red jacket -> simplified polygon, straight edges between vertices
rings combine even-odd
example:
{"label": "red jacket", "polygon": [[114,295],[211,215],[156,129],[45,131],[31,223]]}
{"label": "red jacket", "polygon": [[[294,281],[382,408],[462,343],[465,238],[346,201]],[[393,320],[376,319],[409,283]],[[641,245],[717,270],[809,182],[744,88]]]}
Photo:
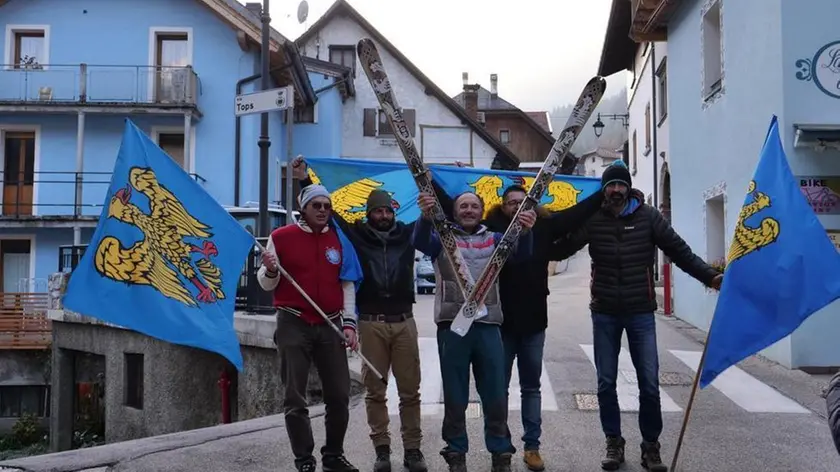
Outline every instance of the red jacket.
{"label": "red jacket", "polygon": [[[289,225],[274,230],[271,235],[274,248],[279,262],[313,301],[330,317],[343,309],[343,297],[342,283],[339,278],[342,259],[342,250],[339,238],[333,229],[323,233],[315,233],[306,231],[297,225]],[[323,319],[289,281],[281,277],[274,291],[273,302],[275,307],[285,307],[300,311],[302,319],[313,324],[324,323]]]}

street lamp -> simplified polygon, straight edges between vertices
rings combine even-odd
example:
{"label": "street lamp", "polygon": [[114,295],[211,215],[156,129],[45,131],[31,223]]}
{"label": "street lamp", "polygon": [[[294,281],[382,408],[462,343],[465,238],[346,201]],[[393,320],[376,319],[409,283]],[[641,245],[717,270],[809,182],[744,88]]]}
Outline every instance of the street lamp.
{"label": "street lamp", "polygon": [[[258,142],[259,152],[259,208],[257,229],[260,237],[269,237],[272,229],[269,225],[268,202],[269,148],[271,144],[269,136],[269,119],[268,112],[262,112],[260,123],[260,134]],[[263,0],[261,16],[261,90],[267,90],[271,87],[270,74],[270,29],[269,0]],[[287,219],[291,215],[291,210],[287,208]],[[287,126],[292,125],[287,122]]]}
{"label": "street lamp", "polygon": [[[602,115],[599,113],[596,118],[596,122],[592,125],[595,133],[596,137],[600,137],[602,135],[605,124],[601,120]],[[629,114],[617,114],[603,115],[613,120],[621,120],[624,127],[627,128],[629,127]]]}

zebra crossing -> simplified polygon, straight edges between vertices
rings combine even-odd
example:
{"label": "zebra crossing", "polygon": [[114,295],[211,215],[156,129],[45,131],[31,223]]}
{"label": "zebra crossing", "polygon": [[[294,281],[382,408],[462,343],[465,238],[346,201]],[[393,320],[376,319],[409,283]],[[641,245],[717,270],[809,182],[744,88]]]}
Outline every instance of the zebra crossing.
{"label": "zebra crossing", "polygon": [[[707,389],[722,394],[741,409],[750,413],[778,413],[811,414],[809,410],[736,366],[722,373]],[[421,415],[426,416],[441,416],[443,412],[442,380],[436,339],[432,337],[422,337],[418,339],[421,365]],[[635,369],[628,350],[622,346],[619,357],[619,374],[617,378],[617,392],[621,412],[637,412],[639,408],[639,395]],[[544,362],[541,375],[542,411],[559,411],[557,395]],[[679,388],[661,381],[660,392],[661,407],[664,413],[679,413],[685,411],[667,391],[666,387],[690,389],[690,384],[681,383]],[[698,351],[666,350],[666,352],[678,360],[690,370],[691,374],[683,376],[690,379],[696,372],[702,353]],[[514,411],[521,410],[518,370],[514,365],[509,392],[509,410]],[[395,416],[399,414],[399,399],[396,383],[390,373],[387,394],[387,403],[389,414]],[[595,371],[594,346],[590,344],[579,344],[580,353],[589,360],[592,370],[593,382],[586,386],[589,391],[593,390]]]}

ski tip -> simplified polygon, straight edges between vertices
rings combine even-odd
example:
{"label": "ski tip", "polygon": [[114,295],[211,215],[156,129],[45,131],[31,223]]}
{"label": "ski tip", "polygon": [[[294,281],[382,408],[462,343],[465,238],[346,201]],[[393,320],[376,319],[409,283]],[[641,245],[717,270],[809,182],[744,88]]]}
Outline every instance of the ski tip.
{"label": "ski tip", "polygon": [[375,48],[375,46],[371,38],[369,38],[365,37],[365,38],[360,39],[357,44],[357,52],[361,53],[365,48],[370,49]]}
{"label": "ski tip", "polygon": [[587,85],[589,87],[599,87],[602,91],[606,90],[607,84],[606,78],[602,76],[595,76],[591,78]]}

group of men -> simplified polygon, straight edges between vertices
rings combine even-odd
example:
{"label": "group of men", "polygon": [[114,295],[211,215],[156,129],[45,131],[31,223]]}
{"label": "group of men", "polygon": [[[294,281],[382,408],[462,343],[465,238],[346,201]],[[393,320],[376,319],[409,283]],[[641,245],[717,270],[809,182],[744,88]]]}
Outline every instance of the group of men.
{"label": "group of men", "polygon": [[[446,444],[440,453],[451,471],[465,471],[468,442],[465,415],[469,400],[470,374],[472,370],[483,411],[485,445],[491,456],[493,472],[509,472],[515,449],[508,425],[508,392],[514,360],[518,368],[522,401],[523,461],[530,471],[546,469],[541,454],[541,378],[547,324],[548,262],[568,258],[588,244],[592,262],[591,305],[601,424],[606,438],[606,453],[601,465],[604,470],[616,470],[625,459],[616,389],[622,331],[627,331],[630,350],[639,376],[640,398],[641,462],[649,471],[664,472],[658,439],[662,428],[654,312],[656,308],[652,271],[657,246],[683,270],[707,286],[719,288],[723,276],[695,255],[657,210],[644,204],[642,194],[632,188],[630,172],[620,160],[603,174],[601,190],[566,210],[551,213],[540,207],[517,216],[525,231],[485,300],[486,316],[476,320],[463,338],[449,328],[466,299],[429,216],[437,198],[456,225],[453,233],[473,278],[477,279],[526,196],[526,188],[515,185],[504,190],[501,205],[485,211],[483,199],[469,191],[452,198],[436,185],[436,196],[421,193],[417,201],[423,216],[411,224],[397,221],[389,192],[374,189],[367,199],[366,218],[350,223],[331,211],[330,191],[310,181],[302,157],[293,160],[294,177],[301,182],[299,222],[272,231],[257,278],[264,290],[273,291],[277,317],[276,343],[280,354],[286,424],[298,471],[315,472],[314,444],[306,401],[306,385],[313,362],[323,383],[326,437],[321,453],[324,472],[359,472],[345,457],[343,445],[349,418],[349,371],[345,348],[358,348],[380,374],[393,373],[398,393],[404,467],[410,472],[428,471],[421,445],[420,361],[417,326],[413,316],[415,250],[432,257],[436,276],[434,311],[444,399],[442,437]],[[367,417],[375,453],[374,472],[391,471],[391,443],[386,395],[387,387],[366,365],[362,369]],[[280,263],[330,319],[342,328],[346,338],[341,340],[296,289],[279,275]]]}

